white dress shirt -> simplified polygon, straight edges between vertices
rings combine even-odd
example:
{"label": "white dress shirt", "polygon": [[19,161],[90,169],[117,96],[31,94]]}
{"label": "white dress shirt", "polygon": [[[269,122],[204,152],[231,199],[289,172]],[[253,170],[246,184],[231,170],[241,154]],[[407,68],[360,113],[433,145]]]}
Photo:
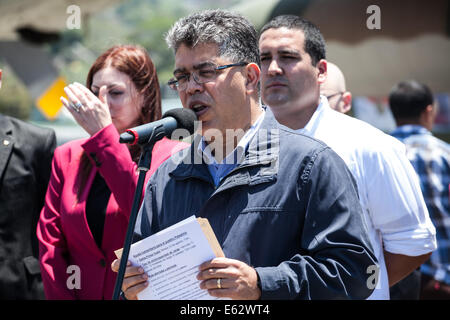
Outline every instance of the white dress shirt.
{"label": "white dress shirt", "polygon": [[[383,248],[390,253],[412,256],[422,255],[433,251],[437,248],[436,239],[436,231],[431,221],[422,195],[418,178],[411,164],[407,158],[405,146],[401,142],[364,122],[331,109],[326,98],[321,96],[319,106],[305,127],[296,131],[323,141],[335,151],[345,162],[355,178],[364,214],[373,248],[380,265],[379,279],[375,290],[368,299],[389,299],[389,286],[387,272],[384,259]],[[373,273],[368,273],[368,277]]]}

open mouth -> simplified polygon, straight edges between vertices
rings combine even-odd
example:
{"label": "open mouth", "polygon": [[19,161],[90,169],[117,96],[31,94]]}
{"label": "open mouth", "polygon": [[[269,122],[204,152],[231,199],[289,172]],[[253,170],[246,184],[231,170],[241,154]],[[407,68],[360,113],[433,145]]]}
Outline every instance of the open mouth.
{"label": "open mouth", "polygon": [[203,114],[208,110],[209,106],[201,104],[195,104],[191,106],[191,109],[196,113],[197,117],[199,117]]}
{"label": "open mouth", "polygon": [[192,110],[197,113],[198,112],[200,112],[206,108],[208,107],[204,105],[197,105],[193,107],[192,106]]}

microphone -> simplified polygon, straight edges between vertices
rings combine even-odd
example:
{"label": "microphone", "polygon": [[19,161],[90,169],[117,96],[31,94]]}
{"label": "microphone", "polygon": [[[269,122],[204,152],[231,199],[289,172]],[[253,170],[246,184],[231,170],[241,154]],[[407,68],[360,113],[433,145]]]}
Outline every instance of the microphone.
{"label": "microphone", "polygon": [[165,136],[170,136],[175,129],[186,129],[190,134],[194,134],[194,125],[197,118],[195,112],[190,109],[182,108],[177,108],[166,111],[161,120],[156,121],[138,126],[127,130],[120,135],[119,143],[127,143],[132,145],[137,144],[144,144],[148,142],[151,136],[153,141],[157,141],[161,139]]}

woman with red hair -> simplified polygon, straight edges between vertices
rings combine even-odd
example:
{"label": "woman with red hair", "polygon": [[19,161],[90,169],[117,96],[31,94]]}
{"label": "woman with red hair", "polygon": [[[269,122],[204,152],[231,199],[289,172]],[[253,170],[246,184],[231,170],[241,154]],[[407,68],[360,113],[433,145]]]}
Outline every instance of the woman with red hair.
{"label": "woman with red hair", "polygon": [[[94,62],[87,76],[86,87],[78,83],[71,84],[64,89],[68,99],[62,97],[61,101],[82,128],[91,136],[87,139],[71,141],[57,148],[54,155],[51,176],[44,205],[37,228],[42,276],[47,299],[112,299],[116,277],[109,266],[115,258],[114,251],[122,247],[124,240],[138,178],[137,166],[140,150],[138,146],[129,147],[119,143],[119,135],[128,128],[161,119],[161,100],[158,80],[155,68],[149,56],[144,49],[136,46],[115,46],[106,51]],[[189,145],[164,138],[153,147],[151,167],[146,176],[146,182],[160,164],[173,154]]]}

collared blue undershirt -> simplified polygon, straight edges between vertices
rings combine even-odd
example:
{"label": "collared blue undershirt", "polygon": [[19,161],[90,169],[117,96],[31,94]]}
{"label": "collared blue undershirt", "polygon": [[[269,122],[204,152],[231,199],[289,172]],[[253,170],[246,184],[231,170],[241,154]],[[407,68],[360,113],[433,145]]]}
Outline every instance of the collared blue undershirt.
{"label": "collared blue undershirt", "polygon": [[265,112],[263,108],[262,113],[258,118],[254,124],[246,131],[244,135],[240,140],[236,148],[226,157],[219,163],[216,160],[212,154],[210,149],[202,137],[201,143],[199,143],[198,147],[202,153],[206,164],[211,175],[214,181],[215,186],[217,187],[222,179],[237,166],[242,159],[239,159],[240,156],[247,147],[250,141],[258,130],[264,118]]}

